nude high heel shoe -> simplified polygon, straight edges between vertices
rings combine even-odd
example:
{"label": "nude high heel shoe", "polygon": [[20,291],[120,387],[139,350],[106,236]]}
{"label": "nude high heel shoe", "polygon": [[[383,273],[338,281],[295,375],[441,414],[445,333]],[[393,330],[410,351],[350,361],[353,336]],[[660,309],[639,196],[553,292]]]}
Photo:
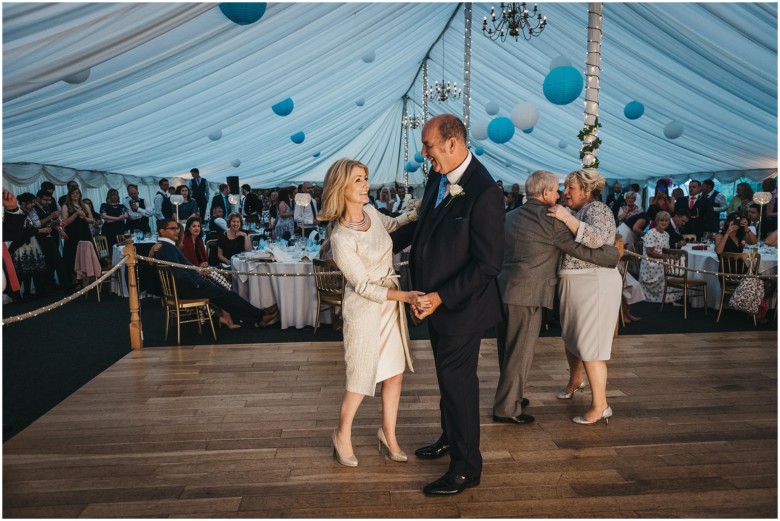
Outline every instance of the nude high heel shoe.
{"label": "nude high heel shoe", "polygon": [[559,391],[556,397],[557,399],[562,400],[571,399],[576,392],[584,390],[587,383],[583,380],[581,384],[570,393],[567,392],[566,389]]}
{"label": "nude high heel shoe", "polygon": [[354,454],[347,457],[343,457],[340,453],[338,449],[336,434],[335,429],[332,434],[331,440],[331,444],[333,448],[333,452],[334,456],[338,463],[345,466],[352,467],[358,467],[358,460]]}
{"label": "nude high heel shoe", "polygon": [[612,409],[608,406],[603,410],[601,417],[595,420],[591,421],[585,420],[584,416],[576,416],[571,420],[575,423],[585,425],[591,425],[597,423],[603,419],[608,424],[610,418],[612,417],[613,413]]}
{"label": "nude high heel shoe", "polygon": [[383,451],[383,447],[387,452],[388,456],[392,461],[401,462],[407,462],[408,459],[406,454],[403,450],[399,450],[399,452],[394,452],[390,449],[384,433],[382,428],[380,427],[377,432],[378,448],[380,455]]}

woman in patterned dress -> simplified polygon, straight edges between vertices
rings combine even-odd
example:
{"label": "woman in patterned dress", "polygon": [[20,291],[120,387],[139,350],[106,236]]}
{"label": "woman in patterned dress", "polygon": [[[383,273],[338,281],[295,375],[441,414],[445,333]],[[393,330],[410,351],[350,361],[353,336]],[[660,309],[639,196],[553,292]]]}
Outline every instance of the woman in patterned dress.
{"label": "woman in patterned dress", "polygon": [[403,375],[407,366],[413,371],[408,342],[408,334],[403,303],[412,304],[420,292],[399,290],[399,284],[392,263],[392,241],[388,233],[409,222],[409,213],[393,218],[385,216],[369,204],[368,168],[360,162],[344,158],[337,161],[329,168],[324,181],[323,203],[317,219],[334,222],[333,231],[329,234],[335,263],[345,276],[347,282],[342,303],[343,329],[346,369],[346,389],[343,395],[338,427],[333,433],[331,439],[337,461],[345,466],[357,466],[358,462],[352,449],[351,432],[354,417],[365,395],[374,396],[377,383],[382,382],[381,390],[383,421],[377,433],[380,450],[386,450],[391,460],[404,462],[408,459],[397,443],[395,429]]}
{"label": "woman in patterned dress", "polygon": [[[584,387],[586,373],[592,389],[591,407],[582,415],[574,417],[573,422],[580,424],[593,424],[603,419],[607,420],[613,415],[606,398],[607,369],[606,361],[610,359],[613,335],[619,312],[622,288],[622,278],[616,268],[602,268],[564,254],[559,275],[559,285],[561,326],[570,370],[570,379],[563,395],[570,397],[578,390]],[[606,180],[594,169],[572,171],[566,178],[564,195],[569,208],[577,214],[573,214],[559,205],[550,208],[550,215],[564,222],[579,242],[593,248],[614,243],[616,231],[614,215],[609,207],[598,200]]]}
{"label": "woman in patterned dress", "polygon": [[[660,303],[663,297],[664,283],[664,273],[663,266],[659,263],[642,259],[640,270],[640,283],[647,302]],[[650,230],[644,237],[644,255],[651,258],[662,259],[662,248],[669,248],[669,234],[665,231],[671,221],[669,212],[660,211],[656,216],[656,227]],[[675,302],[677,293],[669,292],[666,297],[666,302]]]}

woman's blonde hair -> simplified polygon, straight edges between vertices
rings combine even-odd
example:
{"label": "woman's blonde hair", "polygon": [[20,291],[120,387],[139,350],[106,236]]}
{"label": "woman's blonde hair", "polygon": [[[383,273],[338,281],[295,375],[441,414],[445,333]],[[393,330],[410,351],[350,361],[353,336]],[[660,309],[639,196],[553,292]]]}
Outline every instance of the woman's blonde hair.
{"label": "woman's blonde hair", "polygon": [[565,184],[570,184],[571,182],[576,180],[577,182],[583,190],[591,192],[592,199],[596,200],[600,199],[601,194],[606,182],[604,177],[595,169],[579,169],[568,174],[565,180]]}
{"label": "woman's blonde hair", "polygon": [[317,219],[321,221],[336,221],[343,217],[346,211],[346,202],[344,194],[345,188],[350,181],[352,169],[358,167],[364,170],[367,176],[369,171],[367,166],[358,161],[346,158],[342,158],[333,163],[329,168],[325,176],[322,197],[322,208],[317,213]]}
{"label": "woman's blonde hair", "polygon": [[671,217],[669,213],[665,211],[659,211],[655,216],[655,221],[664,220],[670,221]]}

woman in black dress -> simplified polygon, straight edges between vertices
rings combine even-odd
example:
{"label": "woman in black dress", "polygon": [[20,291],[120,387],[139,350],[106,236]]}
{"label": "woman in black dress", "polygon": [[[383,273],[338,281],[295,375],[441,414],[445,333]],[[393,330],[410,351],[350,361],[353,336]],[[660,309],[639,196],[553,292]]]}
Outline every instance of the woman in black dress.
{"label": "woman in black dress", "polygon": [[125,206],[120,202],[118,190],[114,189],[109,189],[106,199],[106,202],[101,205],[100,210],[100,215],[103,220],[102,234],[106,236],[109,250],[117,243],[116,236],[125,233],[127,229],[126,219],[129,217]]}
{"label": "woman in black dress", "polygon": [[241,230],[243,223],[240,214],[236,213],[231,213],[227,219],[228,229],[218,240],[218,258],[220,262],[229,265],[231,263],[230,259],[233,255],[251,250],[251,242],[247,234]]}
{"label": "woman in black dress", "polygon": [[81,192],[78,187],[74,186],[68,191],[65,202],[62,208],[62,222],[67,238],[64,242],[63,251],[63,259],[64,271],[71,279],[62,282],[68,287],[72,288],[77,247],[80,241],[92,241],[92,234],[89,226],[94,222],[94,218],[88,206],[83,204]]}

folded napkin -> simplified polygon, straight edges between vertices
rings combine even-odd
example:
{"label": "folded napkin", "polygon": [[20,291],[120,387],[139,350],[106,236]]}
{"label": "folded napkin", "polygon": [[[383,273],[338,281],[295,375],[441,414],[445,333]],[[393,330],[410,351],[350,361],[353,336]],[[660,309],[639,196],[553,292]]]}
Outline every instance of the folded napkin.
{"label": "folded napkin", "polygon": [[273,254],[274,258],[277,262],[290,262],[294,259],[287,253],[280,249],[276,247],[271,249],[271,253]]}

